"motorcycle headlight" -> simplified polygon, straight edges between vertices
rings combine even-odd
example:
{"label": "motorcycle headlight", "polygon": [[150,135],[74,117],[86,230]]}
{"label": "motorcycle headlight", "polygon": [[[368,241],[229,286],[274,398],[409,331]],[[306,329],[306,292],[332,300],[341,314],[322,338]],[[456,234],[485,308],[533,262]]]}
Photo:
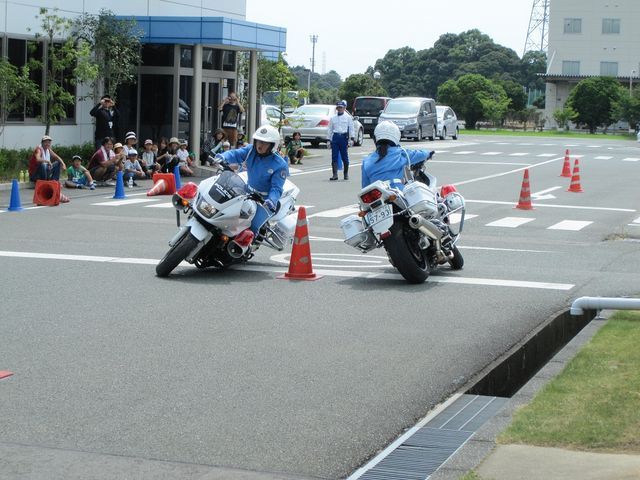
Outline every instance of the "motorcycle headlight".
{"label": "motorcycle headlight", "polygon": [[202,198],[201,197],[197,204],[197,211],[207,218],[211,218],[217,213],[217,209]]}

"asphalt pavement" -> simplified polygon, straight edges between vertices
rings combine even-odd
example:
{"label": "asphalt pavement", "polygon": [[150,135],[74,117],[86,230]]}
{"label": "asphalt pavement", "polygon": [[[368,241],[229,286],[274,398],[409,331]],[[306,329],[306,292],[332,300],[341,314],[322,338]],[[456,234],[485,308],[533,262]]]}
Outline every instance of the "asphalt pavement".
{"label": "asphalt pavement", "polygon": [[[155,278],[154,267],[175,231],[175,212],[167,206],[168,197],[146,198],[144,188],[127,190],[128,202],[113,202],[111,190],[71,192],[72,202],[58,207],[0,213],[0,264],[3,313],[0,322],[0,368],[15,374],[0,381],[0,447],[12,453],[0,460],[0,478],[25,478],[57,453],[73,456],[77,466],[99,464],[106,473],[112,467],[139,473],[141,463],[154,461],[194,471],[192,479],[229,470],[249,478],[344,478],[439,403],[468,384],[477,373],[580,295],[634,295],[639,279],[640,200],[637,185],[640,153],[635,143],[587,137],[579,140],[460,136],[459,141],[405,142],[404,147],[433,149],[437,152],[429,167],[442,183],[455,183],[467,200],[468,216],[460,246],[466,262],[463,271],[439,270],[424,285],[407,285],[386,260],[383,250],[361,255],[341,242],[340,219],[353,212],[360,181],[358,163],[373,148],[370,140],[351,150],[353,167],[350,181],[330,182],[328,151],[316,148],[300,168],[292,168],[291,180],[301,189],[299,204],[307,206],[314,268],[326,276],[315,282],[276,281],[275,275],[287,269],[288,254],[262,249],[249,264],[223,272],[180,266],[168,280]],[[583,193],[566,192],[570,179],[559,177],[566,148],[580,160]],[[524,167],[530,170],[534,210],[516,210]],[[37,449],[39,456],[18,455],[21,449]],[[0,209],[5,210],[9,192],[0,193]],[[26,208],[33,190],[21,190]]]}

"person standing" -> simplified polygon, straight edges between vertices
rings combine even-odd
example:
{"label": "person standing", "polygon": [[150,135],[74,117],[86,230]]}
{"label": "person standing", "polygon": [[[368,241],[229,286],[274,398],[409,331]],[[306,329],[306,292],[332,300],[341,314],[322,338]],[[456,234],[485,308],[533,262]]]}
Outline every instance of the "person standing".
{"label": "person standing", "polygon": [[350,114],[346,112],[346,102],[342,100],[336,103],[336,114],[329,120],[328,137],[331,144],[332,154],[332,176],[329,180],[334,181],[338,180],[338,155],[342,160],[345,180],[349,179],[348,173],[349,169],[348,147],[352,144],[354,136],[353,119]]}
{"label": "person standing", "polygon": [[115,103],[109,95],[103,95],[99,103],[90,111],[90,115],[96,118],[94,140],[96,150],[102,146],[102,140],[106,137],[115,138],[115,134],[117,129],[117,125],[119,120],[119,112],[115,106]]}
{"label": "person standing", "polygon": [[222,127],[232,148],[236,148],[238,136],[238,129],[240,121],[240,116],[245,110],[239,102],[235,92],[230,92],[229,94],[220,105],[218,110],[222,112]]}
{"label": "person standing", "polygon": [[62,171],[66,170],[66,166],[62,158],[51,149],[52,139],[49,135],[43,135],[40,145],[36,146],[30,159],[28,168],[29,172],[30,181],[35,182],[38,180],[58,180]]}

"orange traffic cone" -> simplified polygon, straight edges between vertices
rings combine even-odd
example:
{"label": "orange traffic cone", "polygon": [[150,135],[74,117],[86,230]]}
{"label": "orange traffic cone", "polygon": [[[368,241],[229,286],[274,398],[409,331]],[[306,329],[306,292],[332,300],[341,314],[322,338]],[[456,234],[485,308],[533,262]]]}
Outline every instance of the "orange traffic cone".
{"label": "orange traffic cone", "polygon": [[560,175],[562,177],[572,177],[571,170],[569,154],[569,149],[566,149],[564,160],[564,162],[562,172]]}
{"label": "orange traffic cone", "polygon": [[531,202],[530,191],[529,174],[528,169],[525,169],[522,183],[520,196],[519,201],[515,208],[529,210],[534,209]]}
{"label": "orange traffic cone", "polygon": [[316,275],[313,271],[309,240],[306,212],[305,207],[301,206],[298,211],[298,216],[293,245],[288,272],[282,275],[277,276],[278,279],[315,280],[321,278],[321,275]]}
{"label": "orange traffic cone", "polygon": [[571,179],[571,183],[569,189],[566,191],[575,192],[583,192],[580,181],[580,177],[579,160],[575,159],[573,171]]}
{"label": "orange traffic cone", "polygon": [[147,196],[151,196],[160,195],[164,194],[167,188],[166,182],[164,179],[160,179],[159,181],[155,183],[153,187],[147,192]]}

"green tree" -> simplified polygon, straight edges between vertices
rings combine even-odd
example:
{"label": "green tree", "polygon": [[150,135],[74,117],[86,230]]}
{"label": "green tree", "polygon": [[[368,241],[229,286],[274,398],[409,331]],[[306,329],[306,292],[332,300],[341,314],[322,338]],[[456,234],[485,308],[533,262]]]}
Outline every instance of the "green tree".
{"label": "green tree", "polygon": [[111,10],[102,9],[98,16],[85,13],[75,21],[73,27],[78,38],[87,42],[94,53],[94,61],[97,68],[97,79],[103,83],[101,90],[115,99],[120,85],[133,83],[137,82],[138,67],[141,62],[141,40],[143,32],[134,19],[117,19]]}
{"label": "green tree", "polygon": [[633,128],[640,124],[640,91],[637,89],[633,89],[632,95],[624,94],[621,95],[619,100],[614,105],[614,113],[615,117],[628,122],[630,127]]}
{"label": "green tree", "polygon": [[576,112],[572,110],[570,106],[565,105],[562,109],[559,108],[554,111],[552,115],[557,124],[560,128],[564,129],[568,128],[568,122],[573,121],[576,117]]}
{"label": "green tree", "polygon": [[509,104],[509,100],[503,88],[485,77],[477,74],[467,74],[456,80],[449,80],[438,88],[438,98],[441,103],[450,105],[465,121],[467,129],[475,129],[476,122],[484,117],[500,123]]}
{"label": "green tree", "polygon": [[[37,17],[40,21],[41,32],[36,32],[36,38],[43,42],[44,58],[49,59],[46,63],[41,59],[32,58],[29,62],[29,69],[42,71],[46,80],[44,87],[39,96],[39,101],[45,105],[45,112],[42,118],[45,124],[45,134],[49,134],[51,125],[67,117],[67,109],[73,107],[76,101],[75,88],[78,83],[94,81],[97,76],[97,67],[92,59],[89,42],[72,35],[72,21],[59,16],[55,13],[51,13],[45,8],[41,8]],[[61,38],[65,40],[58,41]]]}
{"label": "green tree", "polygon": [[589,129],[590,133],[594,134],[599,125],[605,127],[615,122],[617,119],[615,115],[615,107],[621,98],[624,91],[622,87],[616,79],[612,77],[594,77],[581,80],[571,92],[566,104],[576,112],[575,123],[587,125]]}
{"label": "green tree", "polygon": [[25,102],[38,100],[39,96],[39,86],[31,80],[28,66],[24,66],[19,69],[10,63],[4,58],[0,58],[0,98],[1,102],[0,111],[0,136],[3,133],[9,114],[23,106]]}
{"label": "green tree", "polygon": [[521,61],[520,82],[521,84],[530,89],[545,90],[545,83],[540,75],[546,72],[547,57],[545,52],[535,51],[527,51],[524,55]]}
{"label": "green tree", "polygon": [[355,98],[359,96],[387,96],[386,92],[380,83],[371,76],[366,74],[353,74],[347,78],[338,91],[338,96],[342,99],[346,100],[348,107],[352,105]]}

